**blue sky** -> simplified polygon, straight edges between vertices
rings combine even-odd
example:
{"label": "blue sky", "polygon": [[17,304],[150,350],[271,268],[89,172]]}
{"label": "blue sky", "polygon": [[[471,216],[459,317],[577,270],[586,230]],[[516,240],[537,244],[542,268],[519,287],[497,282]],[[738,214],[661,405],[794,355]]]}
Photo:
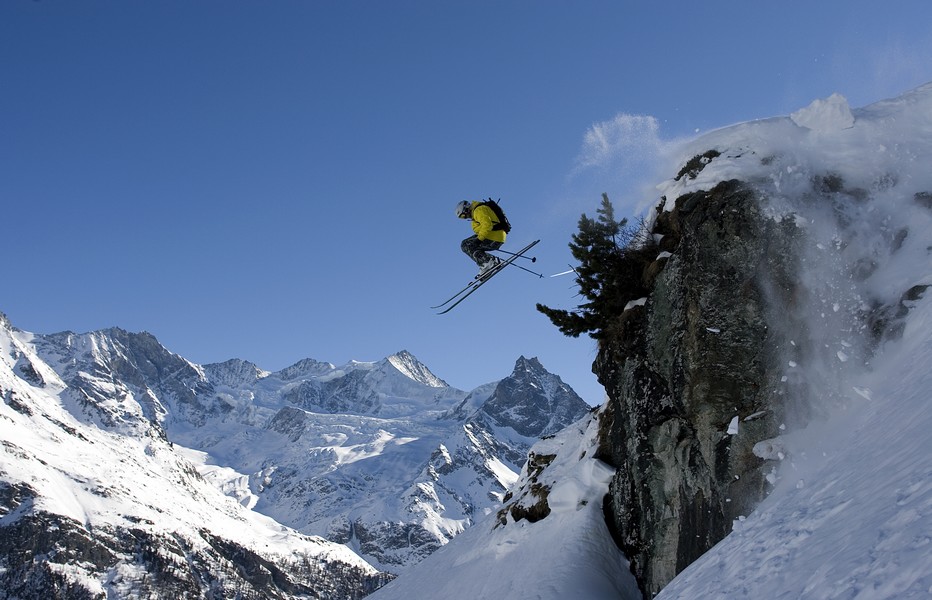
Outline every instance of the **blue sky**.
{"label": "blue sky", "polygon": [[154,333],[169,349],[199,364],[241,357],[273,371],[307,357],[328,361],[375,360],[407,348],[450,384],[466,389],[508,375],[518,355],[535,356],[595,405],[602,395],[589,369],[596,350],[591,339],[566,339],[533,307],[536,302],[568,308],[578,303],[570,276],[540,279],[516,270],[500,276],[447,316],[428,309],[467,282],[476,270],[458,248],[469,226],[453,217],[453,206],[461,199],[501,198],[514,227],[507,249],[541,238],[532,267],[547,275],[564,271],[571,260],[567,246],[581,212],[593,214],[604,191],[629,218],[655,202],[650,186],[675,173],[667,158],[681,139],[736,122],[787,114],[838,91],[856,108],[932,81],[932,5],[925,1],[650,2],[608,1],[126,1],[6,0],[0,4],[0,198],[4,258],[0,266],[0,309],[21,329],[41,333],[114,327]]}

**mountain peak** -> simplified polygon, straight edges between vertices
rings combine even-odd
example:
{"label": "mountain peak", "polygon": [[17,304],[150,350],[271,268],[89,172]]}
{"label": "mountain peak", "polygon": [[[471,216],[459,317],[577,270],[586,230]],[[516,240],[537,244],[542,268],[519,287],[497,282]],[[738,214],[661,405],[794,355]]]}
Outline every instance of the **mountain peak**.
{"label": "mountain peak", "polygon": [[386,359],[394,368],[404,375],[415,381],[431,387],[440,388],[449,387],[447,383],[435,375],[422,363],[412,354],[406,350],[401,350]]}
{"label": "mountain peak", "polygon": [[232,387],[251,383],[266,376],[268,373],[263,371],[256,365],[252,362],[240,359],[231,359],[224,362],[205,365],[203,367],[204,371],[211,382],[227,385]]}
{"label": "mountain peak", "polygon": [[280,371],[276,372],[277,378],[287,381],[307,377],[318,377],[328,373],[335,369],[334,365],[328,362],[321,362],[311,358],[305,358]]}
{"label": "mountain peak", "polygon": [[512,375],[502,380],[480,410],[499,425],[511,428],[521,435],[532,438],[553,434],[585,415],[590,409],[589,405],[557,376],[547,371],[537,358],[528,359],[522,355],[516,362]]}
{"label": "mountain peak", "polygon": [[528,358],[522,355],[517,360],[512,375],[515,376],[522,372],[527,372],[539,374],[542,373],[549,373],[543,366],[536,357]]}

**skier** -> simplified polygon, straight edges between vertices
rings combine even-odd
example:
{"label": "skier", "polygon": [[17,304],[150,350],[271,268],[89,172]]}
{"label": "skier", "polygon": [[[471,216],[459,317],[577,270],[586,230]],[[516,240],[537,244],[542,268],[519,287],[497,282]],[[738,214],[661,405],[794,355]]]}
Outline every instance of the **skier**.
{"label": "skier", "polygon": [[462,241],[461,248],[479,267],[478,280],[502,262],[499,258],[487,252],[501,248],[506,239],[506,231],[502,228],[495,211],[487,205],[478,201],[461,201],[456,206],[456,216],[461,219],[471,219],[471,227],[475,234]]}

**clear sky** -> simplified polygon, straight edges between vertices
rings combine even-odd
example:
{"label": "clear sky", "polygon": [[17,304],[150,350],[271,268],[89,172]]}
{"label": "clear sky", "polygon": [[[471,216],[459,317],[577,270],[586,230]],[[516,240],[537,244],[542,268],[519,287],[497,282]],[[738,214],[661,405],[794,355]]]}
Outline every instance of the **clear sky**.
{"label": "clear sky", "polygon": [[870,2],[856,0],[656,2],[640,1],[477,1],[3,0],[0,4],[0,307],[17,327],[38,333],[115,327],[152,333],[169,349],[199,364],[237,357],[275,371],[306,357],[332,362],[379,359],[406,348],[452,385],[467,389],[508,375],[519,355],[537,358],[595,405],[603,394],[589,371],[596,345],[589,338],[565,339],[534,306],[574,307],[578,302],[571,276],[539,279],[517,270],[501,275],[447,316],[428,309],[470,280],[476,270],[458,248],[469,226],[452,215],[457,200],[500,197],[514,227],[506,249],[540,238],[533,267],[547,276],[568,269],[570,239],[582,211],[592,215],[607,191],[621,214],[633,218],[656,201],[650,186],[674,174],[667,158],[680,139],[737,122],[786,114],[838,91],[856,108],[932,81],[932,4],[926,0]]}

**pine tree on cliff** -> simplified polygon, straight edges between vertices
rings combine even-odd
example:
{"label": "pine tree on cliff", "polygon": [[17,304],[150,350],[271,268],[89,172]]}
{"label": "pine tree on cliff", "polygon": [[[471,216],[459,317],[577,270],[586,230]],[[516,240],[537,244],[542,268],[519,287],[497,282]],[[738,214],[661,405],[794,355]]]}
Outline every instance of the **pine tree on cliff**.
{"label": "pine tree on cliff", "polygon": [[610,324],[613,317],[621,314],[628,301],[639,296],[643,291],[641,280],[643,263],[639,258],[635,242],[639,228],[627,227],[627,219],[616,220],[613,207],[607,195],[603,193],[601,206],[597,211],[597,219],[589,218],[584,212],[578,223],[579,232],[573,235],[569,245],[572,254],[579,264],[575,269],[579,294],[587,300],[574,310],[554,309],[538,303],[537,310],[545,314],[564,335],[575,337],[587,332],[593,338],[600,339]]}

